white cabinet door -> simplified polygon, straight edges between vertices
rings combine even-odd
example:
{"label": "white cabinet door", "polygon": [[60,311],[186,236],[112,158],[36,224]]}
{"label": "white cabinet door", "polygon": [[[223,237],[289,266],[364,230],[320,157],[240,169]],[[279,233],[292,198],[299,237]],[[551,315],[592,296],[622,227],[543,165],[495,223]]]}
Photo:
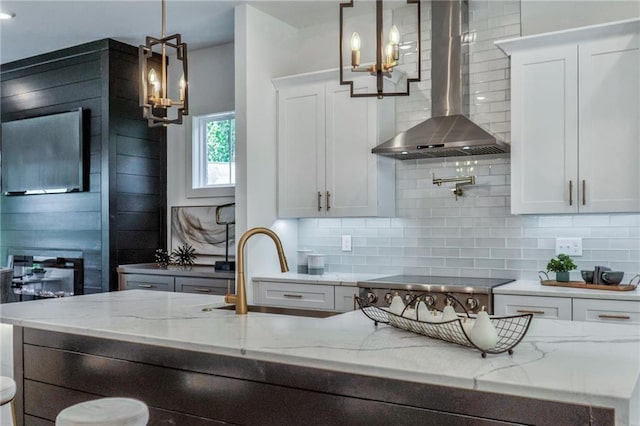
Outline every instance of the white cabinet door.
{"label": "white cabinet door", "polygon": [[640,302],[636,301],[607,300],[591,299],[581,299],[575,298],[573,301],[573,320],[580,321],[621,323],[630,324],[640,324]]}
{"label": "white cabinet door", "polygon": [[[279,79],[278,104],[278,216],[282,218],[315,217],[393,216],[395,212],[395,160],[371,154],[371,148],[392,136],[394,119],[393,99],[351,98],[348,86],[338,84],[337,71],[323,76],[319,83],[317,73],[307,76],[295,76]],[[354,83],[356,92],[367,91],[367,79],[357,79]],[[314,83],[305,83],[305,79],[312,79]]]}
{"label": "white cabinet door", "polygon": [[512,174],[511,191],[512,213],[564,213],[577,212],[578,204],[577,196],[578,174],[577,155],[578,151],[577,94],[578,75],[577,66],[577,48],[575,44],[541,49],[526,50],[512,54],[512,73],[511,87],[512,97],[512,123],[511,166]]}
{"label": "white cabinet door", "polygon": [[355,301],[354,296],[358,294],[358,287],[344,286],[334,286],[335,302],[335,310],[339,312],[346,312],[354,310],[358,307]]}
{"label": "white cabinet door", "polygon": [[555,297],[527,296],[519,296],[498,294],[494,296],[494,314],[501,316],[519,315],[531,313],[536,317],[547,319],[551,319],[572,320],[572,302],[571,298]]}
{"label": "white cabinet door", "polygon": [[324,84],[312,84],[283,89],[278,92],[278,164],[278,213],[280,217],[315,217],[324,211],[325,182],[325,103]]}
{"label": "white cabinet door", "polygon": [[[370,152],[376,143],[376,98],[350,98],[349,86],[334,84],[327,84],[326,91],[326,186],[327,193],[326,206],[327,214],[331,216],[369,216],[375,214],[377,203],[376,194],[376,156]],[[366,89],[355,86],[355,91]]]}
{"label": "white cabinet door", "polygon": [[254,283],[254,297],[256,304],[262,305],[282,307],[290,307],[304,309],[334,310],[334,286],[284,282],[258,281]]}
{"label": "white cabinet door", "polygon": [[636,212],[640,210],[640,36],[635,34],[618,37],[579,43],[579,123],[580,144],[579,153],[580,175],[580,190],[586,190],[580,197],[580,212]]}

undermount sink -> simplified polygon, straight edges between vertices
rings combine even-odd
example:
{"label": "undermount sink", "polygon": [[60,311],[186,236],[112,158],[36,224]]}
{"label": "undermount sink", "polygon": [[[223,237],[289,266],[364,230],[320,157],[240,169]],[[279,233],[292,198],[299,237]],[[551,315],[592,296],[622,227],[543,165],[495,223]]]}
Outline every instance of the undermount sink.
{"label": "undermount sink", "polygon": [[[274,307],[266,306],[248,305],[248,311],[252,312],[274,314],[320,318],[324,318],[340,314],[342,312],[312,310],[289,308]],[[215,308],[203,308],[202,311],[221,310],[235,310],[235,305],[227,305]]]}

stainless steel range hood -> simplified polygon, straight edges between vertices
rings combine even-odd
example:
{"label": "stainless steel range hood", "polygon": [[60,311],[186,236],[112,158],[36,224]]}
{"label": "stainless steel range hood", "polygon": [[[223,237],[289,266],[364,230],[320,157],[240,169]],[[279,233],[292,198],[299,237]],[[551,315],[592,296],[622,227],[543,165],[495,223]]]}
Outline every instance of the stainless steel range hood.
{"label": "stainless steel range hood", "polygon": [[432,158],[504,153],[509,151],[509,145],[501,142],[467,118],[468,112],[468,102],[463,102],[463,97],[468,98],[469,94],[463,89],[463,82],[468,73],[462,68],[468,66],[468,61],[463,61],[463,54],[468,53],[468,45],[462,45],[462,34],[466,32],[468,27],[467,21],[468,13],[467,2],[459,0],[433,1],[432,5],[432,68],[431,72],[432,92],[432,101],[431,118],[415,126],[372,149],[372,153],[400,159]]}

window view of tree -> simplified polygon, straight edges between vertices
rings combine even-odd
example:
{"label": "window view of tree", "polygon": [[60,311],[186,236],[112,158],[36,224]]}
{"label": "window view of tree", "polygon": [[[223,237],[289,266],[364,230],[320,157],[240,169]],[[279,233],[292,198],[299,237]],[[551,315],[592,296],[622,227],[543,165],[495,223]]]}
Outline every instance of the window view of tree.
{"label": "window view of tree", "polygon": [[211,121],[207,123],[206,128],[207,152],[207,162],[213,162],[226,163],[235,162],[234,154],[235,152],[235,119],[227,119],[225,120]]}

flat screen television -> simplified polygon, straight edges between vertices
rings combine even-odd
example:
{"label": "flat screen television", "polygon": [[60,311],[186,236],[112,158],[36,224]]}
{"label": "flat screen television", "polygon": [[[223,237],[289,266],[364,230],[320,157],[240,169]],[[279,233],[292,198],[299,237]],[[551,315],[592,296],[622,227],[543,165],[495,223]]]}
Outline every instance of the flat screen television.
{"label": "flat screen television", "polygon": [[72,111],[11,121],[2,123],[1,162],[2,192],[6,195],[23,195],[82,191],[84,187],[83,112],[81,107]]}

